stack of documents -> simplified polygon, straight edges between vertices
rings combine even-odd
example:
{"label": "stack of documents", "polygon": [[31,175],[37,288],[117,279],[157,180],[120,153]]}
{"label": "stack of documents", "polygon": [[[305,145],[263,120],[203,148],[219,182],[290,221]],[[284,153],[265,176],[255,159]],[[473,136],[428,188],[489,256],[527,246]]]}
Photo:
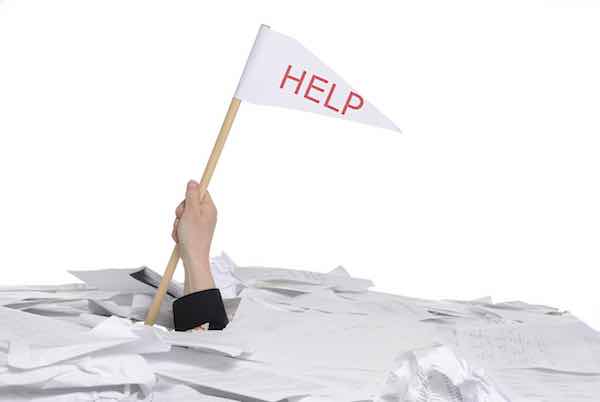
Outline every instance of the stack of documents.
{"label": "stack of documents", "polygon": [[172,302],[184,292],[180,283],[172,282],[156,325],[151,328],[142,324],[161,276],[147,268],[70,272],[84,283],[55,286],[0,287],[0,401],[258,401],[323,402],[327,401],[430,402],[595,402],[600,401],[600,334],[570,314],[551,307],[515,302],[495,303],[488,298],[469,301],[427,300],[371,291],[372,281],[353,277],[341,267],[327,273],[260,267],[238,267],[225,253],[212,260],[213,277],[222,294],[231,323],[222,331],[172,331]]}

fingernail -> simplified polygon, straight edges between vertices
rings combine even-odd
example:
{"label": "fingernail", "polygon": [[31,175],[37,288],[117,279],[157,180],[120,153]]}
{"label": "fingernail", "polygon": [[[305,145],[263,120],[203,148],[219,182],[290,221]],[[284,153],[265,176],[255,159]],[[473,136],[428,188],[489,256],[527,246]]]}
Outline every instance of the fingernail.
{"label": "fingernail", "polygon": [[196,187],[197,185],[197,184],[194,180],[190,180],[187,185],[188,187],[192,189]]}

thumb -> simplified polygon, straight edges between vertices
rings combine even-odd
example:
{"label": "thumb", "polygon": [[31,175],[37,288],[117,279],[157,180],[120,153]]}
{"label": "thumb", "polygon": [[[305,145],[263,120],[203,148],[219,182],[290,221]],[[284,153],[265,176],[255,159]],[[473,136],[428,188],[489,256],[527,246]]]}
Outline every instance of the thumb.
{"label": "thumb", "polygon": [[199,205],[201,200],[200,201],[201,194],[199,194],[199,185],[195,180],[191,180],[187,183],[186,192],[186,206],[195,207]]}

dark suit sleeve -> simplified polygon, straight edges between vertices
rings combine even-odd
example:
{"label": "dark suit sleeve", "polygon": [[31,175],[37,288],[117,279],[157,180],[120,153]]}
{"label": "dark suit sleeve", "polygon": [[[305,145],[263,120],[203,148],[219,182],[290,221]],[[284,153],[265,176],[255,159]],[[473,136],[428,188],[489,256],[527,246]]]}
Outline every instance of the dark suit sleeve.
{"label": "dark suit sleeve", "polygon": [[210,330],[222,330],[229,322],[219,289],[209,289],[188,294],[176,300],[173,304],[174,325],[176,331],[184,331],[198,327],[208,322]]}

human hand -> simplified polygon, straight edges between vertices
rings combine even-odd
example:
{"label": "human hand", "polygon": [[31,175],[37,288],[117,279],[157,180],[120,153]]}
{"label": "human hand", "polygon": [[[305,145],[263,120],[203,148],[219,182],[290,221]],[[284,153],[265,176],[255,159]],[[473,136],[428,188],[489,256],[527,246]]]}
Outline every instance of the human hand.
{"label": "human hand", "polygon": [[175,212],[176,216],[173,226],[172,237],[178,243],[181,255],[186,272],[186,293],[215,287],[210,270],[209,253],[217,219],[217,210],[208,192],[203,195],[198,190],[199,183],[189,180],[186,190],[186,199],[180,203]]}

